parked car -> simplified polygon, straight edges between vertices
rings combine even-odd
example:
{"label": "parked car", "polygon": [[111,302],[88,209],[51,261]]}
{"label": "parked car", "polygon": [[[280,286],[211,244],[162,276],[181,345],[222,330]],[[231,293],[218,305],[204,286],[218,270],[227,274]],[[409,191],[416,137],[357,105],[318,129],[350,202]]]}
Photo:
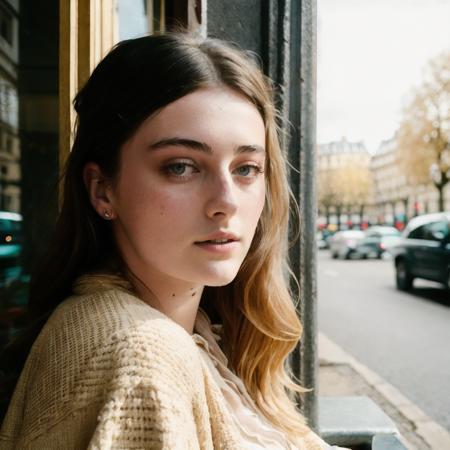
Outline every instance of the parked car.
{"label": "parked car", "polygon": [[450,212],[431,214],[419,216],[411,220],[406,227],[402,235],[402,242],[392,249],[394,259],[396,274],[396,284],[398,289],[403,290],[408,290],[412,288],[414,279],[419,278],[440,282],[448,289],[450,289]]}
{"label": "parked car", "polygon": [[364,233],[364,237],[357,245],[355,251],[357,255],[364,259],[374,257],[380,259],[386,251],[387,251],[395,245],[398,244],[401,239],[401,234],[395,227],[385,226],[371,226]]}
{"label": "parked car", "polygon": [[355,255],[355,250],[360,240],[364,238],[364,233],[360,230],[348,230],[344,231],[340,231],[336,233],[329,239],[330,253],[333,258],[339,258],[348,259]]}

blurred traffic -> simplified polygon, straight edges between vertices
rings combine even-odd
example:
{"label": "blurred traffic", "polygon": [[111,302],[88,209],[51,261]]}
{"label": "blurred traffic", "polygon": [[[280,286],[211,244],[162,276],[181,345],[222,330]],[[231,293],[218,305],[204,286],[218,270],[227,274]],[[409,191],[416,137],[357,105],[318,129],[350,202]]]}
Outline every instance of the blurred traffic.
{"label": "blurred traffic", "polygon": [[450,212],[422,215],[411,220],[404,231],[400,243],[390,249],[395,264],[397,288],[401,290],[410,290],[413,286],[414,278],[420,278],[438,282],[450,291]]}
{"label": "blurred traffic", "polygon": [[317,233],[317,245],[319,250],[327,250],[331,258],[344,260],[357,259],[361,260],[374,258],[391,260],[394,273],[393,281],[399,290],[406,291],[414,289],[414,279],[423,279],[440,283],[445,288],[450,290],[450,212],[426,214],[412,218],[402,232],[395,227],[386,225],[377,225],[369,226],[362,230],[360,226],[354,226],[350,229],[338,229],[334,226],[320,228]]}

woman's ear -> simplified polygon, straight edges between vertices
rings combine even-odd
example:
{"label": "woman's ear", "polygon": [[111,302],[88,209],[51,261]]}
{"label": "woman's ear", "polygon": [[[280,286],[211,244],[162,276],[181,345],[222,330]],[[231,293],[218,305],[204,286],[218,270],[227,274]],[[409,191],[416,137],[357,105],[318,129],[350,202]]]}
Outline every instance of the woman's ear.
{"label": "woman's ear", "polygon": [[83,169],[83,180],[88,193],[89,198],[92,205],[99,215],[106,220],[113,220],[116,216],[112,202],[112,193],[106,178],[104,177],[100,168],[95,162],[88,162]]}

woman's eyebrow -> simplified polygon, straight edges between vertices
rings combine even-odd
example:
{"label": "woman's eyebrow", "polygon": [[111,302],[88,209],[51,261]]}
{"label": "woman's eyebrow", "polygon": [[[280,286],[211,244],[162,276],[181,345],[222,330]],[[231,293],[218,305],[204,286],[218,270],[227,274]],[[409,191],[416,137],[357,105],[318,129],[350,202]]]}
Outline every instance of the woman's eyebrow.
{"label": "woman's eyebrow", "polygon": [[205,143],[185,138],[173,137],[175,138],[170,138],[162,139],[148,146],[152,150],[160,149],[164,147],[171,146],[180,146],[190,148],[194,150],[202,151],[211,155],[213,152],[210,146]]}
{"label": "woman's eyebrow", "polygon": [[265,150],[262,146],[258,145],[243,145],[235,148],[235,153],[260,153],[265,154]]}
{"label": "woman's eyebrow", "polygon": [[[175,138],[170,138],[162,139],[156,142],[149,145],[149,149],[154,150],[160,149],[164,147],[171,146],[180,146],[190,148],[194,150],[201,151],[210,154],[214,153],[212,149],[208,144],[191,139],[174,137]],[[250,153],[256,152],[257,153],[265,153],[265,149],[259,145],[242,145],[235,148],[234,152],[236,154],[249,152]]]}

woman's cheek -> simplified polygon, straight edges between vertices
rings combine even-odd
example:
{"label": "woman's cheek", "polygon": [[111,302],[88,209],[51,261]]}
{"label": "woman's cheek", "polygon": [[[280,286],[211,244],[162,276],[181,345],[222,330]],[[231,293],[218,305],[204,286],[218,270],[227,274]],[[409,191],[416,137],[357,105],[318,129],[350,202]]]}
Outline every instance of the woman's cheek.
{"label": "woman's cheek", "polygon": [[180,192],[168,192],[166,191],[152,196],[152,200],[151,204],[154,206],[148,206],[158,211],[159,217],[162,218],[166,217],[169,220],[184,220],[186,211],[192,211],[193,203],[193,199],[184,195]]}

